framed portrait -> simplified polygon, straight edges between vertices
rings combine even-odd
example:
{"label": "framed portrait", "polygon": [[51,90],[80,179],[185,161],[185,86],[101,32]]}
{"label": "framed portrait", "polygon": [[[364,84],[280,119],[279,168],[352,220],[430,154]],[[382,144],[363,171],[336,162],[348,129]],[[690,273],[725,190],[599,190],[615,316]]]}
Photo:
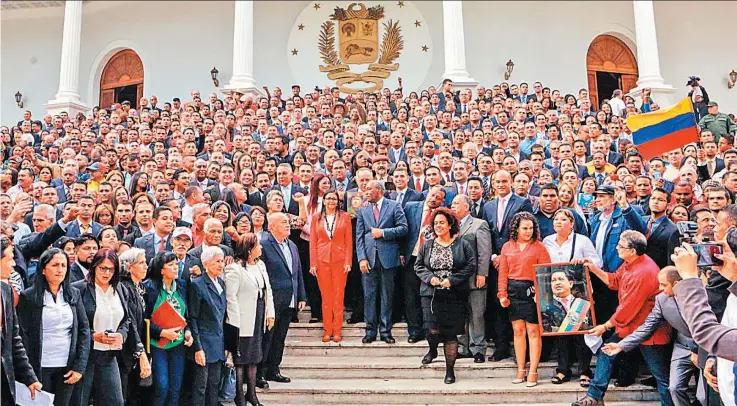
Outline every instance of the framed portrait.
{"label": "framed portrait", "polygon": [[347,202],[346,207],[347,207],[347,211],[351,217],[356,218],[362,206],[364,201],[363,196],[358,192],[347,192],[346,195]]}
{"label": "framed portrait", "polygon": [[592,290],[589,273],[583,265],[575,265],[571,263],[536,264],[536,277],[534,281],[536,292],[536,300],[541,329],[541,335],[549,336],[585,334],[588,330],[596,326]]}

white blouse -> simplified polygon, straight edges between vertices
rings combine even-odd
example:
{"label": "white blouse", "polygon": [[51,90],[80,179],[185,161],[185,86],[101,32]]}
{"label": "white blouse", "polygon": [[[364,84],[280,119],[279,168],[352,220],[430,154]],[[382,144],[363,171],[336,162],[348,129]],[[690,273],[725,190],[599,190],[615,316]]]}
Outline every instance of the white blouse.
{"label": "white blouse", "polygon": [[[124,316],[124,309],[119,296],[113,287],[109,286],[106,292],[95,283],[96,299],[96,310],[91,328],[96,332],[103,332],[107,330],[117,331],[118,327]],[[105,344],[95,341],[93,349],[101,351],[119,350],[121,348],[114,348],[109,344]]]}
{"label": "white blouse", "polygon": [[[543,243],[547,250],[551,258],[552,263],[557,263],[568,262],[572,259],[589,259],[598,268],[603,267],[603,262],[590,239],[586,236],[581,234],[571,233],[566,241],[562,245],[558,245],[556,238],[557,238],[557,233],[544,238]],[[576,239],[575,248],[573,247],[574,235]],[[572,256],[572,250],[574,251]]]}
{"label": "white blouse", "polygon": [[42,313],[42,329],[43,339],[41,363],[42,368],[58,368],[67,366],[70,351],[73,322],[73,311],[70,305],[65,301],[62,287],[58,292],[55,301],[52,294],[48,291],[44,291],[44,305]]}

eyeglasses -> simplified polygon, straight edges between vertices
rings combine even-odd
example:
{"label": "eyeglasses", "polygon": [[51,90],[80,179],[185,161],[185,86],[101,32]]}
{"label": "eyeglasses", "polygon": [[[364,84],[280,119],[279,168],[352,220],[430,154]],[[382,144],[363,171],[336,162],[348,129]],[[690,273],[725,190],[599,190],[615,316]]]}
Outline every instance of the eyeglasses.
{"label": "eyeglasses", "polygon": [[98,272],[103,273],[112,273],[116,270],[115,269],[114,267],[108,267],[98,266],[97,269]]}
{"label": "eyeglasses", "polygon": [[620,244],[619,244],[615,247],[618,249],[630,249],[630,247],[627,247]]}

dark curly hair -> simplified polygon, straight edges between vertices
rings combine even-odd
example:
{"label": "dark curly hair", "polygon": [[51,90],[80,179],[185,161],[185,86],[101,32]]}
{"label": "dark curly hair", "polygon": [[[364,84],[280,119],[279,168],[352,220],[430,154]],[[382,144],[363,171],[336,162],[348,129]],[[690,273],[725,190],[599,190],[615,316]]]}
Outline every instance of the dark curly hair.
{"label": "dark curly hair", "polygon": [[510,228],[509,239],[511,241],[517,241],[518,237],[518,232],[520,225],[523,220],[530,220],[533,224],[533,230],[532,241],[541,241],[541,234],[538,223],[534,215],[528,212],[520,212],[515,215],[512,219]]}
{"label": "dark curly hair", "polygon": [[460,225],[459,221],[451,210],[445,207],[439,207],[432,212],[431,219],[431,224],[434,224],[435,217],[439,215],[443,215],[446,219],[449,225],[449,232],[451,237],[456,236],[460,231]]}

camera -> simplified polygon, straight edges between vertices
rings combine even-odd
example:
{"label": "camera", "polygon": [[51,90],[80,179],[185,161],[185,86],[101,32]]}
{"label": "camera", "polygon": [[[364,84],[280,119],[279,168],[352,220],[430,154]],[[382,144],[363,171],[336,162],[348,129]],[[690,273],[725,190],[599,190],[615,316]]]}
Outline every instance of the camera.
{"label": "camera", "polygon": [[687,86],[696,87],[694,86],[699,86],[699,81],[701,80],[699,77],[695,76],[689,76],[687,84]]}
{"label": "camera", "polygon": [[697,262],[697,267],[704,270],[713,266],[719,266],[723,265],[723,261],[716,257],[717,254],[723,254],[723,248],[720,244],[713,242],[714,238],[714,234],[712,230],[705,230],[702,236],[702,242],[696,242],[694,239],[698,231],[698,226],[695,222],[687,221],[677,223],[677,228],[681,236],[680,243],[686,242],[690,244],[698,257]]}

